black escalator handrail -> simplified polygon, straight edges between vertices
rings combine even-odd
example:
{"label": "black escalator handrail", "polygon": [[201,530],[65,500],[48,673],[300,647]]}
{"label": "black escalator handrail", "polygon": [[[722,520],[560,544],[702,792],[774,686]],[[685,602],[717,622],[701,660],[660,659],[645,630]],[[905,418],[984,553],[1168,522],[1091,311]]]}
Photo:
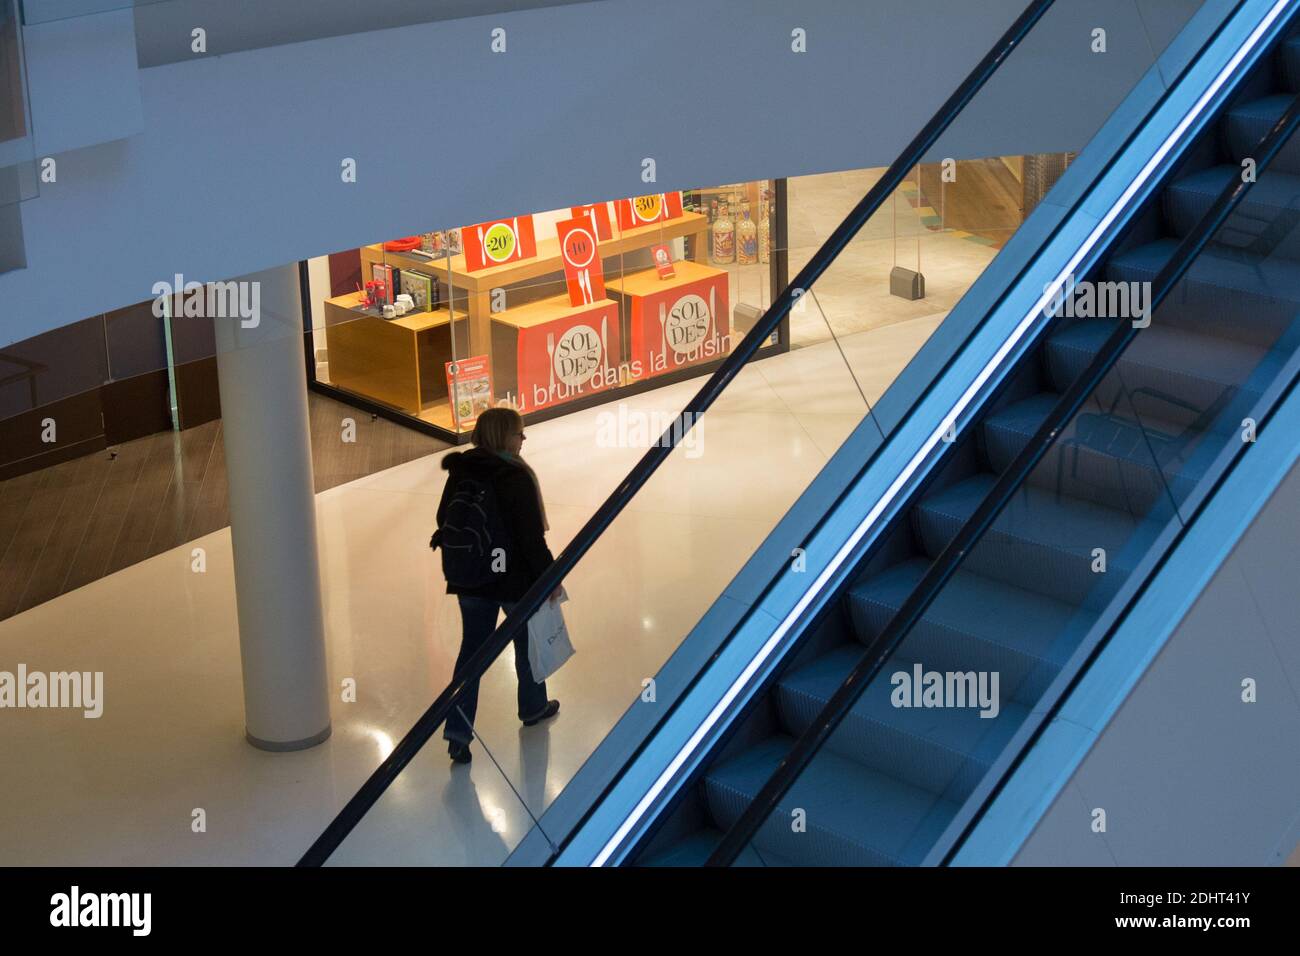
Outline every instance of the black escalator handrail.
{"label": "black escalator handrail", "polygon": [[469,682],[479,680],[505,648],[674,449],[677,440],[698,420],[786,317],[796,300],[808,290],[892,193],[1052,5],[1055,0],[1033,0],[847,216],[691,400],[656,445],[652,446],[544,573],[515,606],[488,641],[465,664],[463,672],[449,684],[299,860],[298,866],[321,866],[444,721]]}
{"label": "black escalator handrail", "polygon": [[[799,737],[756,796],[728,831],[704,865],[729,866],[739,856],[868,686],[873,681],[983,535],[1140,330],[1130,322],[1120,322],[1080,377],[1066,390],[1028,442],[931,566],[805,732]],[[1150,311],[1152,315],[1253,184],[1241,178],[1223,189],[1210,208],[1184,238],[1153,281]],[[1257,171],[1262,171],[1300,124],[1300,96],[1296,96],[1255,149]],[[1060,705],[1063,695],[1053,703],[1053,710]],[[973,818],[961,837],[968,835]]]}

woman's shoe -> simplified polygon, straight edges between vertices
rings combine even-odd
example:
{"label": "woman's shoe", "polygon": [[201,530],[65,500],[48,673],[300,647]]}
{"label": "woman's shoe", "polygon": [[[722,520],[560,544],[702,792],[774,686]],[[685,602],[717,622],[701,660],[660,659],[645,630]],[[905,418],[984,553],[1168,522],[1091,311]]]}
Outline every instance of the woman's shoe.
{"label": "woman's shoe", "polygon": [[449,744],[449,754],[453,762],[461,764],[467,764],[471,762],[472,758],[470,751],[469,745],[451,741]]}
{"label": "woman's shoe", "polygon": [[556,715],[560,708],[560,704],[558,700],[550,700],[541,713],[534,717],[523,720],[523,726],[533,726]]}

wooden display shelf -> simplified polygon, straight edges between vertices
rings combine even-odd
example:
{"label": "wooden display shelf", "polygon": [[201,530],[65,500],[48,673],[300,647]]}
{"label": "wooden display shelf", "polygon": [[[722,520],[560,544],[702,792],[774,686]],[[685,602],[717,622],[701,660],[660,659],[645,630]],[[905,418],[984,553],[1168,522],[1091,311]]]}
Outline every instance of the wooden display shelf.
{"label": "wooden display shelf", "polygon": [[451,432],[456,432],[456,425],[453,419],[450,403],[446,401],[442,401],[429,404],[419,412],[418,417],[422,420]]}
{"label": "wooden display shelf", "polygon": [[461,311],[453,315],[446,309],[412,313],[389,320],[359,307],[364,294],[352,293],[324,300],[325,332],[331,383],[415,415],[439,399],[446,400],[445,363],[451,361],[453,330],[458,343],[465,339],[468,319]]}
{"label": "wooden display shelf", "polygon": [[[363,247],[360,254],[364,263],[386,263],[399,269],[409,268],[432,275],[440,281],[471,293],[486,293],[495,288],[527,281],[562,271],[564,267],[558,238],[538,238],[537,254],[531,258],[471,272],[466,271],[464,254],[427,260],[401,253],[386,252],[380,243]],[[606,258],[707,230],[707,217],[697,213],[684,212],[682,217],[621,231],[618,235],[598,243],[599,255]]]}
{"label": "wooden display shelf", "polygon": [[571,305],[568,293],[534,301],[492,315],[493,321],[517,328],[524,329],[561,321],[591,310],[594,304]]}
{"label": "wooden display shelf", "polygon": [[[387,252],[380,243],[360,248],[363,276],[369,277],[372,263],[385,263],[399,269],[410,269],[431,275],[440,283],[466,293],[465,309],[469,317],[469,345],[464,354],[491,354],[491,289],[522,283],[564,271],[559,238],[537,239],[537,254],[529,259],[486,268],[472,273],[466,271],[464,254],[429,260],[401,253]],[[707,231],[707,217],[698,213],[684,212],[680,218],[619,231],[614,223],[616,236],[598,243],[599,255],[605,259],[678,238]],[[459,297],[453,292],[449,297],[459,306]]]}
{"label": "wooden display shelf", "polygon": [[649,269],[619,277],[606,279],[606,289],[610,292],[641,296],[650,295],[700,280],[726,274],[726,270],[720,267],[707,265],[688,260],[673,263],[675,276],[661,280],[656,269]]}
{"label": "wooden display shelf", "polygon": [[[334,308],[335,321],[344,321],[346,312],[346,321],[353,321],[363,318],[371,318],[381,320],[387,327],[402,328],[415,333],[450,324],[452,314],[444,305],[432,310],[411,312],[391,319],[386,319],[374,310],[365,308],[361,304],[365,297],[365,293],[353,292],[324,300],[326,305]],[[455,318],[458,322],[463,320],[468,316],[464,310],[457,310]]]}

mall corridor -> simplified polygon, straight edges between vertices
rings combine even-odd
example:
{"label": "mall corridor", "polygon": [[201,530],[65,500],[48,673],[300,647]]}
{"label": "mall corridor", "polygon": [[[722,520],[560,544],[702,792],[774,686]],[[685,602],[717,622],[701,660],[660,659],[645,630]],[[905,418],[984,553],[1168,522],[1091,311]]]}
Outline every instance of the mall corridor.
{"label": "mall corridor", "polygon": [[[426,913],[429,879],[389,869],[451,867],[464,897],[513,901],[509,925],[545,926],[523,903],[556,900],[556,869],[591,869],[583,893],[620,893],[619,918],[642,919],[670,868],[672,904],[715,902],[731,867],[800,868],[810,899],[824,868],[864,868],[879,912],[926,927],[1079,928],[1247,928],[1283,896],[1250,895],[1300,859],[1300,588],[1300,0],[706,0],[452,0],[278,0],[0,0],[0,806],[0,916],[43,929],[110,928],[149,936],[149,915],[225,930],[254,918],[394,931]],[[914,883],[874,871],[914,867]]]}

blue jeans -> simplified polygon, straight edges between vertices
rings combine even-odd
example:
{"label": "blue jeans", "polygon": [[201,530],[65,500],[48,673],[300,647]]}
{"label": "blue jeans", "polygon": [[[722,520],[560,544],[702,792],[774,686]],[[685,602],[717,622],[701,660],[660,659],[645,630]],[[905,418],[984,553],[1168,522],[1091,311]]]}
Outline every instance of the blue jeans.
{"label": "blue jeans", "polygon": [[[461,645],[455,666],[453,680],[460,675],[465,663],[481,648],[495,630],[499,613],[503,610],[508,614],[514,604],[466,595],[458,595],[463,628]],[[518,716],[522,721],[541,714],[548,702],[545,683],[533,680],[528,654],[528,634],[526,626],[514,640],[515,665],[518,682]],[[477,680],[467,685],[459,701],[455,703],[445,725],[443,737],[447,740],[467,744],[472,740],[471,726],[476,714],[479,685]]]}

